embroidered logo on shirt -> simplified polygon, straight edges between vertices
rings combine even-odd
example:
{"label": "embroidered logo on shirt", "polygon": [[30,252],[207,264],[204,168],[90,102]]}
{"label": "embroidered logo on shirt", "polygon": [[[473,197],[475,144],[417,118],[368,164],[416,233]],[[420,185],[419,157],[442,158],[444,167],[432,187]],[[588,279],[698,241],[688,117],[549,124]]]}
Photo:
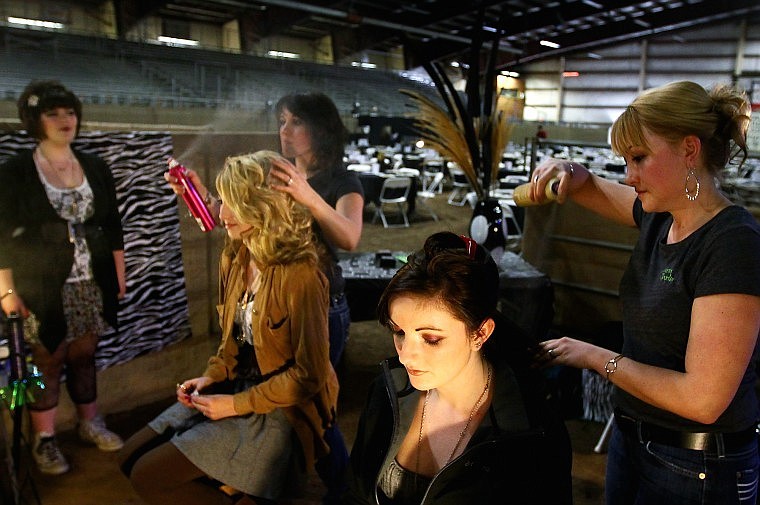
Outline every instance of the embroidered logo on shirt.
{"label": "embroidered logo on shirt", "polygon": [[660,280],[667,282],[674,282],[673,271],[671,268],[666,268],[661,272],[660,276]]}

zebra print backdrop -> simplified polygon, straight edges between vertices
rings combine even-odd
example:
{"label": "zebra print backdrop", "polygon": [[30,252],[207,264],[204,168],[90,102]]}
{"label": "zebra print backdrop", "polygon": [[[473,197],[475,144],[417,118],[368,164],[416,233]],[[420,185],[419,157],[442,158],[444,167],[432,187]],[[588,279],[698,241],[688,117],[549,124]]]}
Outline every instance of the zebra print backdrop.
{"label": "zebra print backdrop", "polygon": [[585,369],[582,370],[583,400],[583,419],[603,423],[607,421],[613,413],[613,408],[611,399],[613,386],[608,380],[595,372]]}
{"label": "zebra print backdrop", "polygon": [[[81,132],[74,145],[77,150],[97,155],[106,161],[113,173],[124,233],[127,293],[120,305],[119,318],[119,330],[102,335],[96,359],[98,369],[125,362],[137,356],[158,350],[169,344],[187,338],[191,335],[182,260],[176,197],[164,180],[162,174],[167,169],[166,160],[172,153],[172,140],[170,134],[162,132]],[[9,132],[0,135],[0,163],[20,150],[32,148],[37,144],[23,132]]]}

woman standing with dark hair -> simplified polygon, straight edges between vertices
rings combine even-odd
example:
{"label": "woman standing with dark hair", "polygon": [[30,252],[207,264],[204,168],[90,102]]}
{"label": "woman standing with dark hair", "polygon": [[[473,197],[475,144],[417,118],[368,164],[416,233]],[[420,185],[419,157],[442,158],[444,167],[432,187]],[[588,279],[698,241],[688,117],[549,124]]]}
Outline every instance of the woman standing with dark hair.
{"label": "woman standing with dark hair", "polygon": [[29,405],[34,436],[32,452],[40,472],[59,475],[68,471],[69,465],[59,448],[54,435],[61,376],[66,369],[66,385],[79,417],[79,437],[106,451],[117,451],[122,445],[121,438],[107,429],[97,412],[95,354],[99,335],[117,324],[118,299],[126,293],[122,229],[111,172],[102,160],[73,150],[71,145],[81,126],[82,104],[76,96],[57,81],[36,81],[27,86],[18,101],[19,116],[27,132],[39,142],[35,149],[20,153],[0,167],[0,297],[4,313],[17,313],[26,318],[25,333],[35,363],[41,371],[46,386]]}
{"label": "woman standing with dark hair", "polygon": [[590,174],[583,166],[562,160],[548,160],[536,169],[533,195],[541,200],[546,182],[559,173],[559,201],[571,200],[620,224],[638,227],[641,232],[620,286],[623,315],[623,345],[621,354],[567,337],[545,341],[540,357],[544,362],[594,370],[613,383],[614,423],[608,454],[605,492],[607,504],[721,504],[755,503],[759,467],[756,426],[760,415],[755,389],[760,317],[760,226],[750,213],[728,200],[716,183],[721,172],[738,153],[746,158],[750,105],[742,91],[726,85],[707,90],[695,82],[679,81],[645,91],[633,101],[611,127],[612,149],[627,159],[626,186]]}
{"label": "woman standing with dark hair", "polygon": [[330,325],[331,361],[336,367],[339,362],[347,339],[350,320],[348,303],[344,295],[345,281],[338,263],[337,249],[352,250],[356,248],[360,239],[363,221],[363,191],[357,175],[345,168],[342,158],[347,137],[347,133],[335,106],[330,98],[320,93],[286,95],[275,105],[280,125],[279,131],[282,154],[295,163],[280,163],[272,174],[283,182],[282,190],[292,195],[294,199],[308,208],[314,217],[317,236],[327,247],[329,256],[325,271],[331,283]]}
{"label": "woman standing with dark hair", "polygon": [[378,305],[379,321],[391,330],[398,357],[383,362],[383,374],[373,383],[366,407],[362,414],[349,465],[348,491],[342,503],[415,505],[420,504],[572,504],[570,440],[564,424],[543,393],[541,373],[530,367],[527,341],[497,313],[498,269],[490,254],[470,238],[443,231],[428,237],[422,250],[412,255],[389,283]]}

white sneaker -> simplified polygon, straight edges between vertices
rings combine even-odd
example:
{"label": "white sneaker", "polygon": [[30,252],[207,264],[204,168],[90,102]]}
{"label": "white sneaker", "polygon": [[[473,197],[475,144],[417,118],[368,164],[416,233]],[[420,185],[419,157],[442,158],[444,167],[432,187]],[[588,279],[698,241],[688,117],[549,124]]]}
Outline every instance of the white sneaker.
{"label": "white sneaker", "polygon": [[32,453],[34,459],[40,472],[49,475],[59,475],[69,471],[70,466],[61,452],[54,435],[43,433],[36,433],[34,436],[34,443]]}
{"label": "white sneaker", "polygon": [[95,444],[101,451],[111,452],[120,450],[124,444],[123,440],[116,434],[106,428],[104,420],[99,416],[89,420],[80,420],[78,430],[79,438],[86,442]]}

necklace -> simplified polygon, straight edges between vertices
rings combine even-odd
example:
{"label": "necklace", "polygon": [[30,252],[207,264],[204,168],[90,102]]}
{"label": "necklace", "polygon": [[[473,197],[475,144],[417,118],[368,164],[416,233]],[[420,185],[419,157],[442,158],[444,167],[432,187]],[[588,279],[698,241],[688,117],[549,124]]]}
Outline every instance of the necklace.
{"label": "necklace", "polygon": [[38,161],[44,172],[47,172],[48,176],[54,178],[57,186],[64,188],[72,188],[78,185],[79,174],[75,172],[75,158],[70,152],[65,163],[58,166],[54,166],[43,153],[39,145],[35,151]]}
{"label": "necklace", "polygon": [[42,161],[49,167],[53,170],[60,172],[67,170],[72,170],[74,163],[74,158],[72,154],[68,153],[67,160],[63,163],[59,163],[57,167],[52,164],[44,154],[39,146],[37,150]]}
{"label": "necklace", "polygon": [[[468,419],[464,427],[460,433],[456,442],[444,466],[451,461],[463,440],[476,413],[486,397],[489,390],[492,374],[492,368],[488,364],[488,372],[485,386],[474,406],[470,412]],[[425,419],[426,409],[430,395],[430,390],[427,390],[422,410],[419,433],[417,446],[416,465],[416,471],[419,475],[419,460],[423,435],[423,430]]]}

